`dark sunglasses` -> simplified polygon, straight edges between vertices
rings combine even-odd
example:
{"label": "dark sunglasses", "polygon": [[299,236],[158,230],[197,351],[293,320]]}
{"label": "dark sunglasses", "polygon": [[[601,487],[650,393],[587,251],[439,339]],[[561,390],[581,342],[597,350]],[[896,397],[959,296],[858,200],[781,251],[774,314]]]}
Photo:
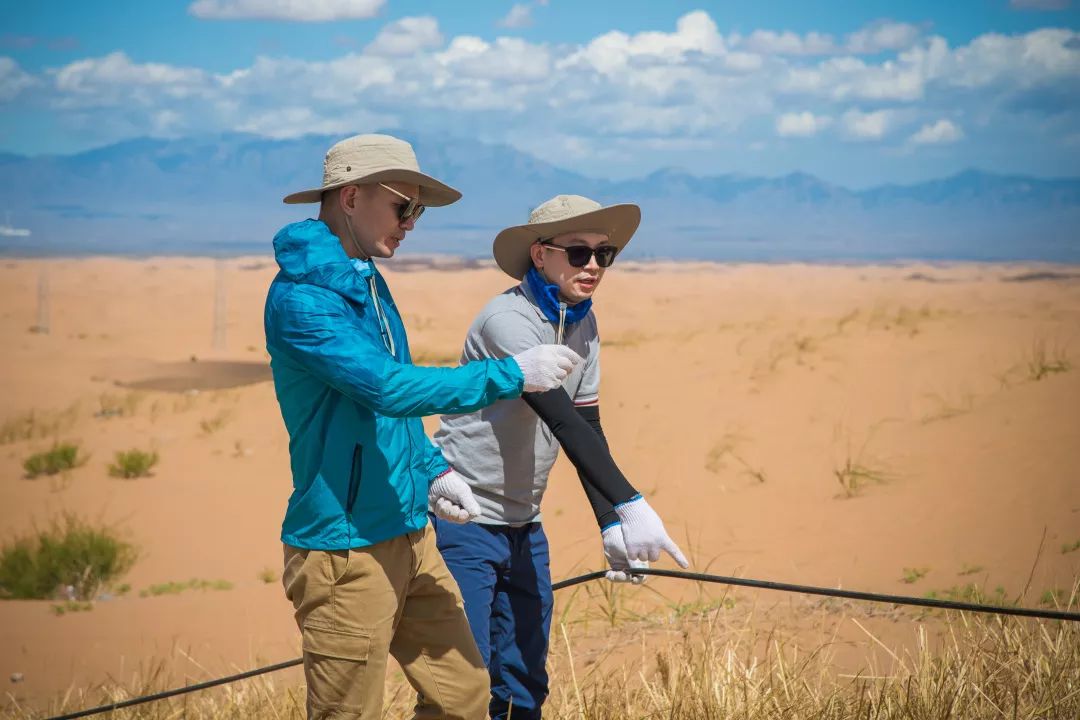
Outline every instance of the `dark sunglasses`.
{"label": "dark sunglasses", "polygon": [[585,245],[565,246],[557,245],[549,241],[541,241],[541,245],[547,248],[554,249],[566,253],[568,263],[573,267],[585,267],[595,254],[598,267],[607,268],[612,264],[618,252],[618,248],[614,246],[604,245],[594,248]]}
{"label": "dark sunglasses", "polygon": [[388,190],[403,199],[408,203],[400,207],[398,215],[400,222],[417,221],[423,213],[426,207],[419,202],[418,198],[412,198],[382,183],[379,183],[380,187]]}

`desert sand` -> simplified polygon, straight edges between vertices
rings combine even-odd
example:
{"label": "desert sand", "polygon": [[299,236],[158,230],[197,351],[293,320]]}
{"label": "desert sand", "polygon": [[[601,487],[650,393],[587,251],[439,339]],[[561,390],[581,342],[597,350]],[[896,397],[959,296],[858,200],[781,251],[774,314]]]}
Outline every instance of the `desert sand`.
{"label": "desert sand", "polygon": [[[1080,268],[1063,266],[979,265],[816,266],[623,263],[610,270],[595,298],[603,346],[602,417],[620,467],[649,498],[699,571],[915,596],[973,583],[1035,607],[1046,590],[1070,589],[1080,574],[1080,522]],[[298,656],[300,639],[280,586],[280,521],[290,488],[287,439],[276,404],[263,342],[262,303],[276,268],[268,257],[216,261],[196,258],[7,260],[0,263],[0,423],[15,423],[33,413],[37,436],[0,443],[0,532],[5,542],[68,511],[114,527],[139,548],[126,596],[97,601],[92,610],[55,615],[55,601],[0,601],[0,680],[11,697],[33,705],[69,688],[144,678],[159,667],[170,681],[189,681]],[[407,325],[416,364],[454,364],[473,313],[512,282],[490,265],[394,261],[383,266]],[[544,506],[555,579],[601,567],[599,536],[571,465],[560,458]],[[26,479],[22,461],[55,440],[78,442],[90,459],[63,475]],[[151,478],[110,478],[106,468],[116,451],[135,447],[160,453]],[[227,580],[233,588],[140,597],[151,585],[191,579]],[[39,329],[39,278],[48,274],[48,333]],[[215,333],[215,299],[222,288],[225,325]],[[650,582],[672,598],[690,590],[670,583]],[[795,602],[761,594],[770,603]]]}

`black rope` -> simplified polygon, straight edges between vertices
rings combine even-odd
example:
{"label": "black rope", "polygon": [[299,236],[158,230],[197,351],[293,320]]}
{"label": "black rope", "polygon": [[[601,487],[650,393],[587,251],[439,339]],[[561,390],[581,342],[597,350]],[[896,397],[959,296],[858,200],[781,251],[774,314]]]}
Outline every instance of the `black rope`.
{"label": "black rope", "polygon": [[264,674],[293,667],[303,663],[302,657],[292,660],[216,679],[153,694],[134,698],[68,714],[53,717],[48,720],[69,720],[112,711],[188,693],[202,690]]}
{"label": "black rope", "polygon": [[[845,590],[681,571],[644,568],[633,570],[633,574],[657,576],[695,581],[841,598],[874,602],[991,614],[1080,622],[1080,613],[1016,607],[985,605],[974,603]],[[52,717],[47,720],[72,720],[206,689],[264,674],[301,665],[304,659],[298,658],[292,660],[208,681],[76,712]],[[605,577],[607,571],[595,571],[554,583],[551,588],[555,591]]]}
{"label": "black rope", "polygon": [[900,605],[906,605],[971,612],[1080,622],[1080,613],[1051,610],[989,605],[965,602],[845,590],[706,574],[649,568],[636,570],[632,573],[764,589]]}

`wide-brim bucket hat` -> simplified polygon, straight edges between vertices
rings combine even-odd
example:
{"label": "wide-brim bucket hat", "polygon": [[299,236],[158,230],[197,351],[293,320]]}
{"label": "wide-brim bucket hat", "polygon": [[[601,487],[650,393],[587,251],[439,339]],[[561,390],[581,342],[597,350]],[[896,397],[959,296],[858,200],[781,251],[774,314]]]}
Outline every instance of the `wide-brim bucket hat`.
{"label": "wide-brim bucket hat", "polygon": [[324,161],[323,182],[321,187],[293,193],[283,198],[283,203],[292,204],[320,202],[323,192],[353,184],[370,184],[382,182],[400,182],[417,185],[419,189],[419,201],[422,205],[435,207],[449,205],[461,198],[461,192],[420,171],[414,150],[408,142],[392,136],[380,134],[361,134],[339,141],[327,151]]}
{"label": "wide-brim bucket hat", "polygon": [[497,235],[493,244],[493,255],[498,266],[511,277],[521,280],[532,265],[530,247],[537,241],[572,232],[594,232],[608,235],[608,243],[622,250],[632,237],[640,224],[641,214],[639,206],[632,204],[618,204],[604,207],[594,200],[578,195],[558,195],[542,204],[532,211],[527,224],[506,228]]}

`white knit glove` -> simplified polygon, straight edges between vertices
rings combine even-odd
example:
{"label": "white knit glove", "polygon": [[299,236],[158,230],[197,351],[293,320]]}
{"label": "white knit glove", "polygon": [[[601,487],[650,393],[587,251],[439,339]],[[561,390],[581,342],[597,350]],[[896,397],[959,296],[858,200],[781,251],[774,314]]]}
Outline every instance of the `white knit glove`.
{"label": "white knit glove", "polygon": [[433,480],[429,488],[429,505],[436,516],[453,523],[463,524],[480,515],[481,511],[469,485],[457,472],[452,469]]}
{"label": "white knit glove", "polygon": [[646,560],[656,562],[660,557],[661,550],[668,552],[680,567],[687,568],[689,564],[682,552],[668,535],[661,519],[642,496],[636,498],[616,506],[615,510],[620,519],[627,555],[632,560]]}
{"label": "white knit glove", "polygon": [[636,585],[646,582],[646,576],[629,572],[634,568],[649,568],[649,562],[637,560],[630,560],[627,556],[621,524],[614,524],[602,530],[602,536],[605,558],[610,568],[606,573],[606,578],[612,582],[630,582]]}
{"label": "white knit glove", "polygon": [[513,358],[519,366],[524,376],[524,392],[542,392],[559,387],[582,359],[578,354],[568,347],[560,345],[540,345],[517,354]]}

